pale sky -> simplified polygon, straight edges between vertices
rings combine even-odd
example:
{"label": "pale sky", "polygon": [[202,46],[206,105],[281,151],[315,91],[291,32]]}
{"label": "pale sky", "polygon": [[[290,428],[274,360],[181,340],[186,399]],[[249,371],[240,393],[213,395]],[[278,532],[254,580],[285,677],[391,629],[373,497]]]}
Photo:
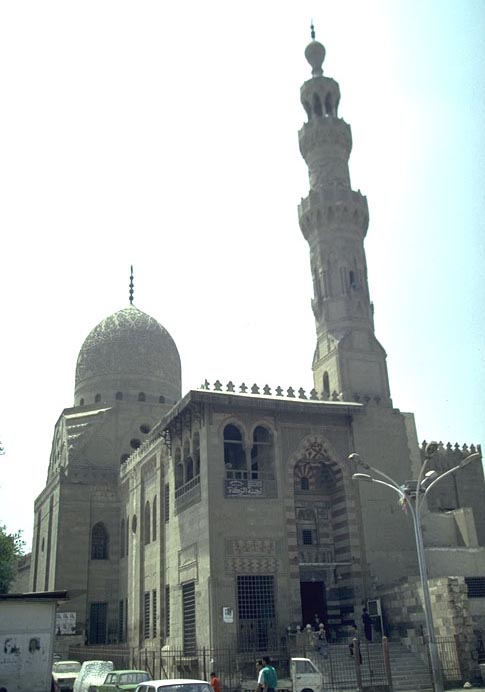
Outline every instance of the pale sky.
{"label": "pale sky", "polygon": [[485,442],[484,296],[485,172],[485,2],[481,0],[376,0],[203,2],[35,1],[0,3],[0,195],[2,298],[1,320],[0,437],[6,452],[0,459],[0,520],[11,532],[21,528],[30,548],[34,500],[45,484],[54,424],[64,408],[72,405],[76,359],[85,337],[102,318],[128,305],[129,269],[135,269],[135,305],[160,321],[174,337],[181,355],[184,391],[215,380],[311,388],[315,327],[310,303],[312,294],[308,247],[298,227],[297,205],[308,193],[307,169],[298,149],[298,131],[305,119],[298,92],[311,70],[304,57],[312,17],[327,54],[323,72],[340,82],[340,115],[352,126],[353,144],[350,166],[352,185],[368,197],[370,224],[365,246],[377,336],[387,352],[393,406],[415,414],[419,438],[473,444]]}

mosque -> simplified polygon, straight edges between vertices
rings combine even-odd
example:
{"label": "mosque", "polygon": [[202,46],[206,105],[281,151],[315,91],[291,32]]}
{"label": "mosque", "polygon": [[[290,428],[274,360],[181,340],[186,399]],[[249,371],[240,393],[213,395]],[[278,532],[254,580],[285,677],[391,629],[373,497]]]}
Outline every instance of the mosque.
{"label": "mosque", "polygon": [[[134,305],[132,280],[128,306],[102,320],[85,339],[77,360],[73,406],[63,409],[55,427],[46,485],[36,500],[30,587],[32,591],[68,590],[71,599],[59,607],[70,627],[58,632],[57,650],[68,645],[124,645],[136,649],[175,646],[189,653],[202,645],[270,651],[288,632],[318,616],[335,638],[360,619],[361,607],[370,601],[383,607],[388,630],[406,625],[408,631],[422,627],[417,587],[406,596],[419,571],[412,523],[390,490],[351,479],[360,468],[355,452],[401,484],[418,476],[423,457],[412,414],[402,412],[392,403],[384,349],[375,336],[364,246],[369,220],[367,197],[351,188],[348,163],[352,144],[350,127],[339,115],[339,83],[323,74],[324,48],[313,36],[304,53],[312,72],[300,89],[306,120],[299,133],[300,150],[309,172],[309,192],[298,208],[300,228],[310,252],[316,339],[313,367],[314,387],[310,392],[218,381],[184,393],[181,389],[181,363],[175,340],[159,322]],[[438,584],[436,603],[446,601],[446,614],[436,605],[436,626],[449,634],[452,608],[461,608],[460,632],[470,639],[485,623],[485,487],[481,463],[474,463],[443,480],[429,495],[424,535],[429,577]],[[476,449],[440,446],[433,459],[433,469],[443,473]]]}

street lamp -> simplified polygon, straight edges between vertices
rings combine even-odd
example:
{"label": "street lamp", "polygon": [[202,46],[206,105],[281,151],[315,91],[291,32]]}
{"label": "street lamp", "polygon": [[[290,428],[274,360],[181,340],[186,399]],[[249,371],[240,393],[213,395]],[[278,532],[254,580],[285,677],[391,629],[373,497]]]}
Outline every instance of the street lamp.
{"label": "street lamp", "polygon": [[[360,481],[375,483],[389,487],[399,495],[401,504],[408,509],[412,517],[417,551],[419,570],[423,593],[424,607],[424,612],[428,633],[428,638],[433,682],[435,692],[443,692],[443,680],[433,620],[421,523],[421,517],[424,501],[430,490],[441,480],[472,462],[481,458],[481,453],[473,453],[461,460],[458,464],[447,471],[439,474],[434,470],[426,471],[427,464],[438,448],[438,443],[432,442],[426,446],[424,459],[417,480],[409,480],[400,485],[396,481],[380,470],[373,467],[364,461],[357,453],[349,454],[349,460],[358,464],[372,473],[353,473],[352,479]],[[372,474],[377,474],[382,478],[375,478]]]}

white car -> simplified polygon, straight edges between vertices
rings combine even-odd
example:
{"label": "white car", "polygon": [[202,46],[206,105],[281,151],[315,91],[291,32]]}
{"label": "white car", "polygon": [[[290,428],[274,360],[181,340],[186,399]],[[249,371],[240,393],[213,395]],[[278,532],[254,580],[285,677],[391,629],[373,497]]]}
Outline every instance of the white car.
{"label": "white car", "polygon": [[154,680],[145,682],[141,684],[136,688],[135,692],[213,692],[212,688],[208,682],[202,680],[190,679],[166,679],[164,680]]}
{"label": "white car", "polygon": [[100,661],[87,661],[83,662],[81,669],[74,683],[73,692],[90,692],[90,687],[95,688],[103,683],[107,674],[113,670],[113,663],[110,661]]}
{"label": "white car", "polygon": [[53,688],[54,692],[69,692],[73,690],[74,683],[81,668],[81,663],[77,661],[67,660],[60,660],[53,663],[52,678]]}

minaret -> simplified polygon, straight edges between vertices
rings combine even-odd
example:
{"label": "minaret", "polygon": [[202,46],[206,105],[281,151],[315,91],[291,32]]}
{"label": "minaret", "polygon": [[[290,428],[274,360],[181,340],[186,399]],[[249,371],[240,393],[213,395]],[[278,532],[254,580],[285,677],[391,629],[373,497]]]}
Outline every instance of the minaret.
{"label": "minaret", "polygon": [[308,117],[299,134],[300,151],[309,169],[310,192],[299,206],[299,221],[302,232],[309,244],[314,293],[312,305],[316,323],[317,341],[313,364],[315,390],[330,398],[336,392],[345,400],[375,401],[381,404],[391,405],[386,362],[386,353],[374,335],[373,308],[369,295],[364,242],[369,220],[366,197],[351,188],[348,164],[352,143],[350,126],[338,114],[340,95],[339,85],[333,79],[323,76],[322,66],[326,49],[316,40],[312,25],[312,40],[305,50],[305,56],[312,69],[312,77],[301,86],[301,100]]}

